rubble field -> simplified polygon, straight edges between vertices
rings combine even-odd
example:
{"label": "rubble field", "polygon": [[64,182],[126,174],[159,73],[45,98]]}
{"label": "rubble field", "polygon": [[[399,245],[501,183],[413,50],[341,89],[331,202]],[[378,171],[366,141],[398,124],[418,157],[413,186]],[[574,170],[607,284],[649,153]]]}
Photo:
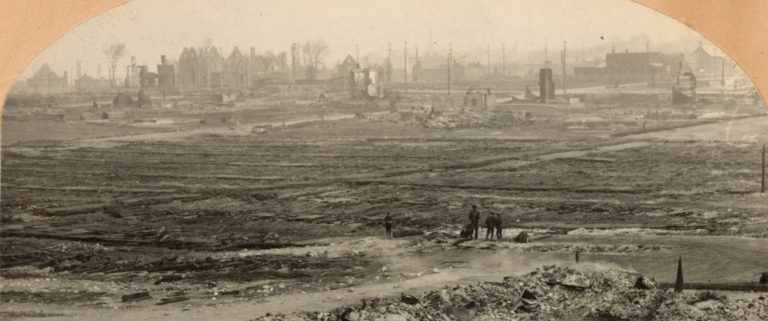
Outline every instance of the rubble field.
{"label": "rubble field", "polygon": [[502,281],[445,287],[416,296],[404,294],[399,298],[364,298],[360,303],[345,306],[329,311],[271,315],[253,319],[258,321],[287,320],[470,320],[763,320],[768,317],[768,299],[765,294],[739,295],[703,291],[676,293],[656,287],[654,283],[634,273],[613,269],[599,271],[568,268],[553,265],[540,268],[519,277],[505,277]]}
{"label": "rubble field", "polygon": [[[368,106],[355,113],[352,104],[328,109],[341,117],[333,118],[303,105],[283,112],[276,107],[260,119],[257,111],[227,111],[250,115],[237,123],[172,125],[172,131],[148,129],[137,136],[123,136],[134,132],[117,131],[98,139],[100,144],[84,143],[94,136],[75,134],[59,139],[27,140],[2,146],[2,203],[0,207],[0,316],[16,319],[43,318],[64,320],[102,313],[117,321],[151,316],[184,319],[186,311],[249,311],[244,320],[260,317],[308,320],[334,319],[346,310],[290,314],[299,311],[317,311],[380,294],[381,303],[350,307],[361,320],[487,319],[660,320],[720,317],[757,320],[766,315],[764,301],[755,296],[691,291],[679,296],[663,290],[632,290],[633,279],[642,274],[662,282],[673,282],[676,259],[683,255],[688,281],[704,283],[753,283],[768,266],[764,253],[768,234],[768,197],[759,193],[760,142],[768,128],[765,116],[738,101],[721,101],[676,114],[670,107],[633,101],[624,105],[607,98],[595,99],[588,107],[500,105],[490,118],[444,111],[430,122],[404,118],[384,107]],[[501,213],[504,229],[502,241],[459,240],[459,231],[466,223],[470,204],[478,204],[484,220],[489,211]],[[741,125],[747,127],[726,137],[693,137],[689,134],[705,128],[710,133]],[[622,269],[591,271],[567,268],[579,252],[583,263]],[[382,224],[386,212],[394,219],[396,239],[385,239]],[[549,280],[562,276],[589,280],[576,288]],[[415,295],[416,304],[399,303],[397,295],[406,287]],[[516,301],[527,291],[536,298],[536,309]],[[531,234],[531,243],[518,243],[512,239],[522,231]],[[14,136],[13,128],[3,128],[3,136]],[[463,285],[440,290],[446,283]],[[542,264],[560,264],[536,271]],[[289,307],[278,300],[298,303]]]}

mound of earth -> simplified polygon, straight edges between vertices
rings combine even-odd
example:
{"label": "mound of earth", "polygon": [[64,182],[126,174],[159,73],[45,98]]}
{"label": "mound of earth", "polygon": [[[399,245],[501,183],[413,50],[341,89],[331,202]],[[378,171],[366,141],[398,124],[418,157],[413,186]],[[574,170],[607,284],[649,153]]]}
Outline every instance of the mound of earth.
{"label": "mound of earth", "polygon": [[636,289],[637,274],[619,270],[592,271],[556,266],[546,266],[519,277],[507,277],[501,282],[488,282],[465,286],[448,287],[425,293],[418,297],[402,294],[400,298],[365,298],[358,304],[341,307],[327,311],[297,313],[288,315],[268,315],[257,318],[256,321],[291,320],[301,321],[344,320],[354,321],[363,320],[541,320],[768,320],[768,300],[763,296],[742,297],[717,293],[690,291],[679,293],[653,287],[646,289]]}

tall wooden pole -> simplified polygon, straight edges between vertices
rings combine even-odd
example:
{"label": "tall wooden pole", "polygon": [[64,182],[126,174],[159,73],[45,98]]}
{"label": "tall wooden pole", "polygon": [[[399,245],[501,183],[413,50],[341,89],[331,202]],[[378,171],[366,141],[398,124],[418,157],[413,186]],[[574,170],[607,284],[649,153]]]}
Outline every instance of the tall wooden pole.
{"label": "tall wooden pole", "polygon": [[392,75],[392,66],[393,68],[392,61],[392,54],[391,43],[388,43],[388,50],[387,69],[387,81],[388,83],[393,82]]}
{"label": "tall wooden pole", "polygon": [[761,193],[765,193],[765,181],[766,175],[765,171],[766,165],[765,166],[766,156],[766,144],[763,144],[762,153],[761,172],[762,177],[761,180]]}
{"label": "tall wooden pole", "polygon": [[[415,55],[414,66],[419,65],[419,55],[418,44],[415,44]],[[412,78],[413,83],[416,83],[418,78],[418,75],[412,70]],[[415,66],[414,69],[416,69]]]}
{"label": "tall wooden pole", "polygon": [[403,57],[404,61],[404,68],[403,66],[404,72],[404,80],[405,88],[406,92],[408,90],[407,81],[407,73],[408,75],[407,68],[407,41],[405,41],[404,44],[404,53]]}
{"label": "tall wooden pole", "polygon": [[292,92],[295,88],[296,82],[296,65],[297,61],[296,56],[297,46],[294,42],[291,46],[291,88]]}
{"label": "tall wooden pole", "polygon": [[490,44],[488,44],[487,47],[487,63],[488,73],[489,75],[492,74],[492,70],[490,56]]}
{"label": "tall wooden pole", "polygon": [[502,74],[506,74],[506,67],[505,50],[505,45],[506,44],[502,43]]}
{"label": "tall wooden pole", "polygon": [[721,62],[721,87],[724,87],[725,83],[724,77],[725,71],[725,60],[724,58]]}
{"label": "tall wooden pole", "polygon": [[566,63],[567,55],[567,50],[566,46],[567,42],[565,41],[563,42],[562,63],[563,73],[562,77],[563,89],[563,94],[566,95],[567,93],[566,79],[567,75]]}
{"label": "tall wooden pole", "polygon": [[449,52],[447,60],[447,83],[448,87],[447,92],[448,90],[448,95],[450,98],[451,90],[451,75],[452,55],[452,43],[449,43]]}

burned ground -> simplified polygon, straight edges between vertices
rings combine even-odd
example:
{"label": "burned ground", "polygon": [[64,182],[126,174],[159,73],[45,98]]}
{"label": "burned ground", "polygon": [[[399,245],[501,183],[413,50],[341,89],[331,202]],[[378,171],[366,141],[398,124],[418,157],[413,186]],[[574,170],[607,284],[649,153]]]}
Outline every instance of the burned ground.
{"label": "burned ground", "polygon": [[[301,107],[290,111],[268,110],[264,120],[272,125],[235,123],[183,125],[172,130],[147,129],[141,136],[25,141],[3,147],[1,275],[10,285],[1,295],[15,302],[117,306],[121,296],[147,291],[152,299],[185,297],[199,303],[217,297],[266,300],[273,296],[349,289],[423,278],[426,271],[478,269],[469,262],[489,250],[536,260],[569,260],[577,250],[592,260],[636,268],[654,276],[664,276],[680,253],[694,253],[696,262],[715,254],[743,263],[744,271],[714,278],[727,281],[741,281],[762,268],[760,259],[737,256],[754,252],[757,243],[740,247],[738,254],[728,253],[734,236],[762,239],[767,235],[764,198],[759,191],[759,140],[752,136],[705,139],[678,139],[669,133],[707,126],[725,126],[731,121],[763,127],[764,118],[755,107],[725,101],[684,112],[651,104],[619,105],[610,99],[585,107],[507,105],[488,120],[469,113],[454,117],[449,111],[438,112],[431,123],[402,118],[380,106],[367,106],[356,116],[347,114],[353,106],[329,108],[329,113],[345,117],[323,119]],[[502,213],[507,240],[497,243],[470,242],[453,246],[458,229],[465,223],[469,203],[479,204],[484,215],[490,211]],[[406,241],[380,239],[384,213],[392,213],[396,230],[415,229],[429,234]],[[532,233],[536,244],[520,245],[508,240],[523,229]],[[54,284],[40,289],[29,281],[52,277]],[[707,281],[708,269],[692,271],[694,280]],[[641,125],[636,115],[671,114],[679,117],[646,117]],[[61,289],[84,293],[62,300]],[[226,113],[215,117],[228,119],[247,112]],[[713,268],[731,272],[730,268],[715,262]],[[723,238],[724,245],[699,237]],[[665,263],[648,263],[651,255]],[[700,116],[719,112],[724,114],[713,118]],[[674,242],[659,236],[674,236]]]}

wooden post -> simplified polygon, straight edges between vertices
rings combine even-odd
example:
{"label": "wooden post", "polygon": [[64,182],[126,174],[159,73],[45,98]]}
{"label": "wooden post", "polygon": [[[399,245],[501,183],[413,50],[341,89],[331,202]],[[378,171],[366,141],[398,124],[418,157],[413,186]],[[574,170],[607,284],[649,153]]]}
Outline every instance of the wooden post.
{"label": "wooden post", "polygon": [[575,253],[575,262],[578,263],[580,262],[580,252],[578,249]]}
{"label": "wooden post", "polygon": [[684,284],[682,265],[682,259],[683,258],[679,257],[677,273],[674,290],[674,292],[680,293],[683,292],[683,282]]}
{"label": "wooden post", "polygon": [[404,83],[406,93],[408,91],[407,76],[408,73],[407,68],[407,42],[408,41],[404,42],[404,53],[403,57],[404,61]]}
{"label": "wooden post", "polygon": [[566,78],[567,74],[566,63],[567,56],[566,47],[567,42],[563,40],[562,64],[563,72],[562,78],[563,77],[562,81],[563,87],[563,95],[567,95],[567,91]]}
{"label": "wooden post", "polygon": [[502,75],[506,75],[506,60],[505,47],[505,43],[502,43]]}
{"label": "wooden post", "polygon": [[451,89],[451,75],[452,55],[452,43],[449,43],[449,52],[447,60],[447,83],[448,87],[447,90],[448,96],[450,99]]}
{"label": "wooden post", "polygon": [[490,44],[488,44],[487,47],[487,70],[488,75],[491,75],[492,73],[491,63],[490,56]]}
{"label": "wooden post", "polygon": [[765,166],[766,154],[766,145],[764,142],[763,146],[762,151],[761,174],[761,193],[765,193],[765,177],[766,177],[765,173],[765,169],[766,165]]}

